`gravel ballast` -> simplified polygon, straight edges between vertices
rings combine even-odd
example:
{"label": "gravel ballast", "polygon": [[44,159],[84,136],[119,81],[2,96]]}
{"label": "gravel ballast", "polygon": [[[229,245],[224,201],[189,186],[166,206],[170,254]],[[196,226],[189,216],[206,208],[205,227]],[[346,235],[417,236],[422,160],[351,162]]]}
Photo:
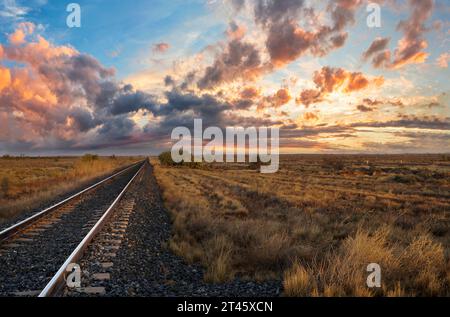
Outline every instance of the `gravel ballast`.
{"label": "gravel ballast", "polygon": [[42,290],[66,259],[81,241],[91,228],[87,223],[95,223],[111,204],[141,166],[135,166],[129,170],[91,191],[82,195],[82,197],[64,207],[65,211],[61,213],[58,221],[52,224],[50,220],[47,227],[43,228],[36,225],[41,231],[34,235],[22,234],[12,240],[0,245],[0,296],[18,295],[16,293]]}
{"label": "gravel ballast", "polygon": [[[104,236],[111,234],[115,222],[120,215],[120,204],[110,222],[86,252],[84,257],[80,264],[83,271],[82,287],[104,287],[106,292],[102,295],[116,297],[139,296],[143,297],[170,296],[198,296],[241,297],[280,296],[282,289],[282,284],[280,280],[259,283],[243,280],[238,278],[231,282],[223,284],[206,284],[203,279],[204,271],[201,266],[186,264],[183,259],[173,254],[167,247],[169,241],[171,237],[171,219],[164,207],[159,188],[153,174],[152,166],[147,163],[142,173],[123,198],[124,203],[131,201],[135,203],[133,211],[130,215],[128,225],[124,234],[119,248],[115,251],[113,258],[108,257],[109,251],[104,249]],[[109,273],[110,279],[103,281],[93,279],[95,273]],[[86,296],[86,294],[70,291],[65,295],[72,296]],[[100,264],[110,263],[111,267],[105,268]]]}

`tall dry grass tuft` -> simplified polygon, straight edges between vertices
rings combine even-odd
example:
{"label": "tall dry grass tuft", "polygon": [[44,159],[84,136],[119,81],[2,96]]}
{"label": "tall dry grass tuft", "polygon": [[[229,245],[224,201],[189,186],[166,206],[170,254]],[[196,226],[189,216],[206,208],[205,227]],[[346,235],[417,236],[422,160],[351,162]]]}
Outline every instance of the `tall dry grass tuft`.
{"label": "tall dry grass tuft", "polygon": [[224,235],[220,236],[217,236],[210,240],[208,244],[211,251],[208,255],[207,261],[209,264],[207,270],[205,274],[205,281],[212,283],[223,283],[229,281],[233,278],[233,274],[231,266],[231,255],[232,251],[228,239]]}
{"label": "tall dry grass tuft", "polygon": [[284,275],[284,290],[286,296],[295,297],[303,297],[312,296],[317,290],[317,285],[315,285],[315,281],[314,277],[310,275],[310,271],[303,266],[297,262],[295,262],[291,269],[287,270]]}
{"label": "tall dry grass tuft", "polygon": [[409,277],[405,282],[404,286],[410,289],[414,289],[418,295],[433,296],[440,294],[444,287],[446,272],[446,264],[443,246],[434,242],[428,235],[422,235],[422,236],[415,238],[412,242],[404,251],[400,256],[401,269],[403,274]]}
{"label": "tall dry grass tuft", "polygon": [[[387,228],[383,228],[371,235],[367,232],[359,230],[354,237],[348,237],[337,251],[328,255],[319,265],[304,267],[299,262],[294,263],[293,267],[285,273],[284,281],[285,295],[290,296],[355,296],[359,297],[374,296],[403,296],[412,295],[433,296],[444,292],[442,280],[446,272],[443,248],[440,244],[434,242],[427,236],[417,238],[405,249],[388,241],[390,232]],[[366,268],[369,263],[378,263],[382,269],[382,289],[369,289],[366,284],[367,273]]]}

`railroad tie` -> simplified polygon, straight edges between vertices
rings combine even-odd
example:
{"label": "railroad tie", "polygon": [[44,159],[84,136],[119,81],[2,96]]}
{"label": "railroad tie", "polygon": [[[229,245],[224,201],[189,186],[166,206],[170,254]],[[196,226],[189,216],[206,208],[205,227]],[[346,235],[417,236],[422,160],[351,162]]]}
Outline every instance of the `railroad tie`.
{"label": "railroad tie", "polygon": [[106,294],[106,291],[104,287],[84,287],[86,288],[81,288],[76,291],[79,293],[89,295],[99,295],[101,296]]}
{"label": "railroad tie", "polygon": [[113,267],[113,262],[104,262],[102,263],[101,264],[102,268],[104,269],[108,269]]}
{"label": "railroad tie", "polygon": [[92,275],[93,279],[100,281],[105,281],[110,280],[111,276],[110,277],[110,273],[96,273]]}

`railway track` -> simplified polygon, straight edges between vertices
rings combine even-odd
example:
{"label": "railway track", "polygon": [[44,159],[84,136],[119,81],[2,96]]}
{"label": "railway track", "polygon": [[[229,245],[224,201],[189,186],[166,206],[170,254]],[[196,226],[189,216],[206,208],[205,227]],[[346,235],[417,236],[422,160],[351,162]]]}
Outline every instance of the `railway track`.
{"label": "railway track", "polygon": [[15,225],[0,232],[0,296],[16,296],[39,297],[59,296],[66,285],[66,269],[69,264],[76,263],[82,256],[89,244],[108,222],[113,214],[114,209],[120,204],[123,196],[148,162],[144,161],[131,166],[80,192],[50,207]]}

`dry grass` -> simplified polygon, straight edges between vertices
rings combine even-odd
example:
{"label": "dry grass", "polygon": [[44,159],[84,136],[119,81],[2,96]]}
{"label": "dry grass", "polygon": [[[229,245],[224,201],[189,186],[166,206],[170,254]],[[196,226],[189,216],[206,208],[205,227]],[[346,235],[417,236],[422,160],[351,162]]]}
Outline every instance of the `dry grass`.
{"label": "dry grass", "polygon": [[[450,164],[440,156],[345,156],[339,157],[317,156],[284,156],[279,173],[261,175],[245,164],[223,164],[203,165],[196,169],[163,167],[154,158],[155,174],[162,189],[166,205],[173,216],[174,230],[170,248],[190,262],[202,263],[207,268],[206,281],[221,282],[240,276],[259,280],[284,277],[285,294],[295,296],[358,296],[449,295],[450,197]],[[375,291],[366,287],[367,265],[373,262],[381,264],[383,276],[383,288]],[[329,165],[330,160],[339,161]]]}
{"label": "dry grass", "polygon": [[[289,296],[433,296],[446,294],[448,290],[442,279],[446,274],[444,250],[441,244],[435,242],[427,235],[416,238],[404,249],[397,243],[389,241],[390,235],[389,229],[383,228],[370,235],[366,232],[358,231],[354,237],[350,237],[345,240],[337,252],[331,252],[320,262],[313,265],[303,266],[300,261],[295,263],[292,268],[285,273],[284,280],[285,293]],[[367,274],[365,270],[368,263],[377,263],[382,267],[383,284],[381,289],[370,289],[366,287]]]}
{"label": "dry grass", "polygon": [[22,212],[35,208],[53,197],[75,189],[80,186],[98,177],[104,176],[119,168],[135,162],[136,158],[126,157],[111,158],[101,157],[97,159],[92,159],[69,157],[60,157],[56,158],[0,158],[0,182],[8,183],[6,191],[3,185],[0,194],[0,222],[4,221],[16,216]]}

